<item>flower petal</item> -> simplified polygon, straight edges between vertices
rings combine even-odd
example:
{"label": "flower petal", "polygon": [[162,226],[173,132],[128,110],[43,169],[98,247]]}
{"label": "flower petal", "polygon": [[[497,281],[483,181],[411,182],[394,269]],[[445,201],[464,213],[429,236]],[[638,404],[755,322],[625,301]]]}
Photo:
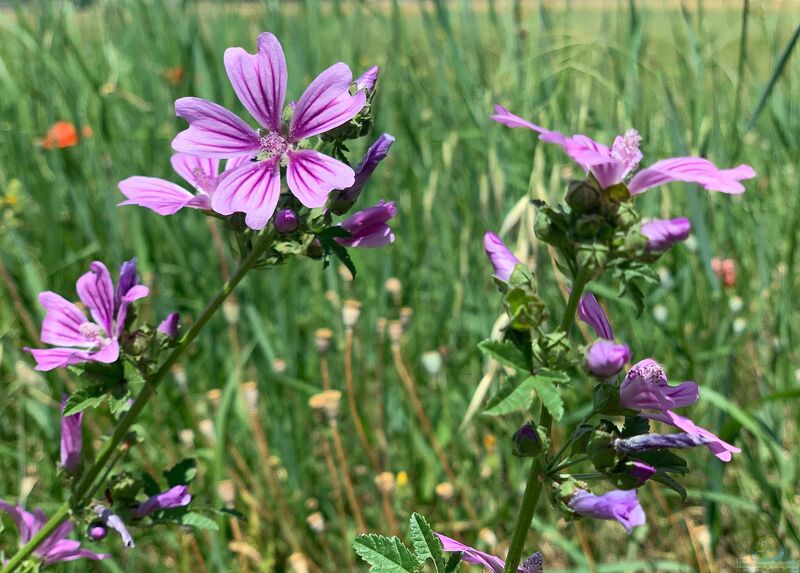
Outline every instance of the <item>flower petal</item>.
{"label": "flower petal", "polygon": [[722,440],[710,431],[696,425],[693,421],[688,418],[681,416],[670,410],[666,410],[662,415],[644,415],[646,417],[666,423],[684,431],[689,434],[700,437],[706,441],[705,445],[719,460],[726,462],[730,462],[732,458],[732,453],[740,453],[741,449],[730,444]]}
{"label": "flower petal", "polygon": [[483,566],[488,571],[495,573],[502,573],[506,563],[501,559],[497,557],[473,548],[442,534],[435,532],[440,541],[445,552],[462,552],[462,560],[466,563]]}
{"label": "flower petal", "polygon": [[85,315],[77,306],[55,293],[48,291],[39,294],[39,301],[47,312],[42,324],[41,341],[45,343],[60,346],[84,346],[88,348],[92,346],[80,332],[80,326],[88,321]]}
{"label": "flower petal", "polygon": [[258,38],[258,53],[254,55],[239,47],[229,48],[225,51],[224,60],[225,67],[233,88],[242,104],[261,125],[274,132],[281,132],[281,117],[286,93],[287,79],[287,68],[284,54],[281,44],[272,33],[261,33]]}
{"label": "flower petal", "polygon": [[119,206],[136,205],[150,209],[159,214],[164,216],[173,214],[192,203],[196,197],[191,193],[171,182],[158,178],[139,176],[133,176],[119,182],[118,187],[127,200],[118,204]]}
{"label": "flower petal", "polygon": [[15,506],[0,499],[0,509],[8,514],[14,522],[18,530],[20,537],[20,543],[27,543],[30,539],[34,532],[31,527],[34,522],[33,516],[24,510],[23,506]]}
{"label": "flower petal", "polygon": [[677,157],[662,160],[638,172],[631,180],[628,186],[631,196],[639,194],[653,187],[674,181],[694,183],[700,184],[707,190],[717,191],[732,194],[744,193],[745,188],[739,181],[754,177],[756,173],[749,165],[741,165],[732,169],[719,169],[711,162],[703,158],[695,157]]}
{"label": "flower petal", "polygon": [[587,292],[580,300],[578,308],[578,315],[581,320],[590,325],[598,336],[607,340],[614,341],[614,335],[608,317],[603,308],[591,292]]}
{"label": "flower petal", "polygon": [[304,206],[311,208],[316,208],[324,205],[330,192],[334,189],[344,189],[354,184],[354,172],[349,166],[328,156],[312,150],[288,151],[289,159],[287,173],[287,183],[291,191]]}
{"label": "flower petal", "polygon": [[511,252],[498,235],[488,230],[484,236],[484,250],[492,265],[496,276],[504,282],[508,281],[514,270],[517,265],[522,264],[520,260]]}
{"label": "flower petal", "polygon": [[174,138],[172,144],[173,149],[178,152],[209,157],[227,158],[256,153],[259,148],[259,137],[256,131],[236,115],[219,105],[201,98],[186,97],[178,99],[175,103],[176,115],[189,121],[189,127]]}
{"label": "flower petal", "polygon": [[213,193],[213,183],[219,174],[220,158],[200,157],[183,153],[174,153],[170,159],[171,164],[174,170],[188,183],[193,187],[209,194]]}
{"label": "flower petal", "polygon": [[109,272],[106,266],[100,261],[94,261],[90,266],[90,271],[81,276],[76,283],[76,290],[81,300],[90,311],[96,323],[103,327],[108,336],[113,336],[114,302],[114,286]]}
{"label": "flower petal", "polygon": [[289,137],[293,142],[326,132],[347,122],[360,112],[366,102],[366,96],[363,90],[351,96],[349,90],[352,79],[352,72],[346,64],[340,62],[328,68],[312,81],[296,104],[291,122]]}
{"label": "flower petal", "polygon": [[278,159],[274,159],[266,161],[246,164],[232,171],[227,172],[221,176],[218,186],[212,198],[212,206],[215,211],[224,215],[228,215],[238,212],[246,213],[245,222],[251,229],[262,229],[273,215],[280,195],[280,176]]}

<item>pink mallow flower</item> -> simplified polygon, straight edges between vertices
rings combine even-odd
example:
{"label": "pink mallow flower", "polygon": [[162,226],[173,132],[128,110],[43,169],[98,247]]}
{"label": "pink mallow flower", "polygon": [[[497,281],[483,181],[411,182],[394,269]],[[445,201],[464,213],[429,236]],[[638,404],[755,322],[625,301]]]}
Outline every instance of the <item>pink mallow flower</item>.
{"label": "pink mallow flower", "polygon": [[[491,573],[503,573],[505,565],[505,561],[495,556],[473,548],[442,534],[434,532],[441,542],[445,552],[460,552],[462,561],[469,564],[479,565]],[[541,553],[536,552],[523,562],[517,569],[517,573],[542,573],[543,568],[542,557]]]}
{"label": "pink mallow flower", "polygon": [[354,169],[337,160],[311,149],[302,149],[300,144],[303,140],[329,131],[349,121],[359,113],[366,103],[366,93],[362,89],[351,95],[352,72],[346,64],[340,62],[330,67],[314,79],[294,106],[291,120],[287,124],[282,118],[287,88],[287,69],[283,49],[276,36],[263,32],[257,39],[258,54],[251,54],[238,47],[226,49],[224,57],[224,64],[233,88],[242,104],[261,126],[259,130],[254,129],[236,115],[215,103],[190,96],[175,101],[176,114],[189,122],[189,127],[174,138],[172,145],[177,152],[206,157],[232,158],[245,157],[252,160],[226,174],[217,187],[211,199],[212,210],[224,215],[244,212],[246,225],[254,229],[263,229],[275,211],[281,191],[281,168],[285,166],[288,189],[307,208],[317,208],[324,205],[332,189],[345,189],[354,184]]}
{"label": "pink mallow flower", "polygon": [[98,261],[91,263],[89,271],[77,280],[76,289],[80,300],[90,312],[93,321],[89,320],[82,310],[56,293],[48,291],[39,294],[39,301],[47,312],[42,325],[41,341],[57,347],[47,349],[29,349],[37,363],[36,370],[46,371],[84,362],[114,363],[118,358],[120,351],[119,340],[124,328],[128,307],[131,303],[148,295],[149,288],[139,283],[134,259],[123,264],[116,290],[106,265]]}
{"label": "pink mallow flower", "polygon": [[64,396],[61,403],[62,418],[61,419],[61,433],[60,452],[61,464],[67,472],[73,475],[77,474],[80,469],[82,461],[82,447],[83,443],[82,426],[83,412],[79,412],[71,415],[63,416],[63,412],[66,406],[67,399]]}
{"label": "pink mallow flower", "polygon": [[744,193],[745,187],[739,182],[757,175],[751,166],[743,164],[731,169],[720,169],[707,159],[696,157],[678,157],[661,160],[648,167],[636,172],[639,163],[643,157],[640,149],[641,137],[636,130],[630,129],[624,135],[616,137],[611,148],[584,135],[567,136],[561,133],[545,129],[509,112],[506,108],[496,105],[492,119],[509,127],[530,129],[538,133],[541,141],[558,145],[582,168],[593,175],[603,189],[626,182],[627,188],[632,197],[653,187],[676,181],[696,183],[708,190],[734,194]]}
{"label": "pink mallow flower", "polygon": [[510,250],[495,233],[489,231],[484,234],[484,249],[494,269],[495,276],[504,282],[508,281],[516,266],[522,263]]}
{"label": "pink mallow flower", "polygon": [[203,210],[212,210],[212,197],[224,173],[239,167],[246,162],[246,157],[237,158],[227,161],[224,172],[220,174],[220,159],[200,157],[176,152],[171,158],[171,164],[175,172],[196,189],[195,194],[170,181],[154,177],[132,176],[118,183],[118,187],[126,199],[119,206],[136,205],[150,209],[160,215],[171,215],[184,208],[191,208]]}
{"label": "pink mallow flower", "polygon": [[648,221],[641,226],[640,232],[648,238],[647,249],[651,251],[662,251],[667,249],[679,242],[686,240],[691,232],[691,223],[688,218],[684,217],[669,219],[657,219]]}
{"label": "pink mallow flower", "polygon": [[[78,559],[101,560],[110,556],[103,554],[99,554],[86,549],[82,549],[78,540],[65,539],[73,531],[73,523],[67,521],[54,530],[32,553],[41,560],[44,567],[60,562],[72,561]],[[48,520],[42,510],[37,508],[32,513],[28,512],[21,506],[15,506],[0,499],[0,509],[8,514],[15,523],[20,536],[19,540],[20,546],[28,543],[33,536],[40,531]]]}
{"label": "pink mallow flower", "polygon": [[394,242],[395,236],[388,225],[388,221],[397,215],[397,210],[393,201],[387,202],[379,201],[375,206],[357,212],[341,223],[342,227],[351,233],[351,237],[340,237],[335,239],[339,244],[346,247],[379,247]]}
{"label": "pink mallow flower", "polygon": [[569,508],[582,516],[600,519],[616,520],[630,533],[634,527],[641,526],[646,523],[646,516],[638,500],[637,490],[613,490],[599,496],[580,489],[568,502]]}
{"label": "pink mallow flower", "polygon": [[185,506],[191,502],[192,496],[188,491],[187,485],[177,485],[163,492],[150,497],[150,498],[136,507],[133,512],[134,518],[142,518],[157,511]]}

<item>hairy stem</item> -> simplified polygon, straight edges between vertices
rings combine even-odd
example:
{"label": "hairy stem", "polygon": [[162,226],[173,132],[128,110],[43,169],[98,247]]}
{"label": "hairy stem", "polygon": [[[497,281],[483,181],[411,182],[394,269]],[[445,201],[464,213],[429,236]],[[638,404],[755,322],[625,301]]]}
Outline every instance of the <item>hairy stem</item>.
{"label": "hairy stem", "polygon": [[77,484],[69,501],[64,503],[35,536],[31,538],[3,567],[0,573],[12,573],[48,537],[52,534],[55,529],[70,517],[70,508],[79,506],[92,488],[116,450],[149,401],[155,394],[158,387],[189,345],[194,341],[207,323],[238,284],[251,269],[273,242],[274,232],[271,227],[260,233],[252,249],[243,260],[233,276],[226,281],[198,318],[184,335],[160,367],[148,380],[131,407],[119,421],[110,438],[101,450],[96,459]]}

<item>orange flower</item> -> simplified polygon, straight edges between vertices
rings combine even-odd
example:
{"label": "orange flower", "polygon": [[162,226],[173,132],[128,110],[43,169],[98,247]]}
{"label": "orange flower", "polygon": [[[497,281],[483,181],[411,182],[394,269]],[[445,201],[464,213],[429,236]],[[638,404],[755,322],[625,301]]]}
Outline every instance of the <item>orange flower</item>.
{"label": "orange flower", "polygon": [[77,131],[75,127],[72,123],[64,121],[57,121],[50,129],[40,143],[44,149],[65,148],[77,145],[79,139]]}

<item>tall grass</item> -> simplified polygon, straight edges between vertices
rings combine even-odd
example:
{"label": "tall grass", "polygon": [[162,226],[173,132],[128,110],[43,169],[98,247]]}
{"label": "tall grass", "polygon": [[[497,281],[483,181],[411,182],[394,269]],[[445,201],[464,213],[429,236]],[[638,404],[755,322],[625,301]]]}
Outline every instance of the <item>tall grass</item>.
{"label": "tall grass", "polygon": [[[214,321],[138,429],[143,442],[130,455],[155,473],[188,454],[199,458],[198,500],[209,509],[224,506],[217,484],[232,479],[239,518],[210,512],[220,530],[144,537],[136,551],[112,550],[118,560],[95,566],[108,571],[285,570],[289,553],[303,551],[324,571],[344,570],[355,523],[345,495],[330,426],[313,418],[307,400],[323,388],[314,330],[328,326],[335,334],[328,360],[333,387],[344,390],[345,336],[340,304],[347,297],[364,303],[354,337],[353,376],[367,437],[379,453],[384,470],[409,476],[389,496],[401,524],[413,508],[425,512],[437,526],[479,538],[485,548],[503,550],[524,477],[509,448],[513,424],[477,415],[458,429],[486,367],[475,348],[500,312],[481,249],[481,232],[501,227],[520,246],[531,241],[531,215],[522,197],[557,197],[571,166],[558,150],[538,145],[533,136],[489,123],[491,104],[499,102],[545,126],[608,140],[633,125],[643,134],[646,162],[670,155],[702,154],[722,164],[746,161],[760,173],[743,197],[731,202],[680,184],[649,193],[640,200],[651,216],[688,214],[694,224],[694,241],[667,254],[660,263],[663,284],[647,294],[657,319],[637,320],[634,309],[611,300],[612,319],[638,357],[655,356],[675,379],[697,379],[705,402],[691,414],[745,451],[728,466],[693,453],[688,502],[645,487],[649,531],[626,541],[611,524],[562,522],[549,512],[533,525],[549,569],[610,571],[667,570],[727,571],[766,536],[796,555],[800,548],[797,463],[798,417],[797,245],[800,211],[798,188],[800,63],[793,52],[800,9],[755,3],[723,9],[694,4],[682,10],[651,8],[633,1],[599,9],[565,10],[544,2],[315,2],[211,3],[106,0],[79,10],[71,3],[33,2],[2,11],[0,53],[0,261],[4,270],[0,308],[0,494],[47,507],[64,496],[56,476],[57,400],[69,377],[33,375],[21,346],[39,343],[24,321],[43,317],[35,296],[45,289],[68,294],[88,262],[101,256],[112,266],[135,254],[153,291],[144,311],[156,321],[175,308],[189,321],[217,285],[231,253],[222,232],[192,212],[166,218],[133,207],[119,208],[116,182],[134,173],[171,178],[169,141],[183,123],[174,117],[173,99],[196,94],[243,112],[223,72],[222,53],[231,44],[253,49],[258,31],[275,32],[287,51],[290,96],[295,98],[314,74],[340,58],[359,70],[376,63],[382,67],[376,130],[392,132],[398,142],[369,185],[368,199],[396,199],[400,212],[393,247],[353,254],[361,273],[355,282],[313,263],[256,274],[243,285],[225,318]],[[390,532],[378,488],[344,402],[339,427],[354,487],[370,527]],[[436,436],[458,477],[452,497],[436,485],[448,479],[404,389],[403,367],[413,381]],[[92,128],[92,135],[70,149],[44,150],[35,143],[57,119]],[[380,319],[399,319],[402,306],[413,310],[394,361],[388,334],[377,329]],[[544,249],[534,243],[527,248],[548,297],[560,296]],[[713,256],[733,257],[739,266],[736,287],[724,289],[710,269]],[[445,359],[441,372],[428,373],[419,358],[437,348]],[[315,510],[324,514],[327,529],[316,536],[304,524]],[[253,380],[260,394],[254,417],[242,391]],[[459,494],[466,492],[482,520],[473,524]],[[403,284],[393,296],[383,285],[393,276]],[[97,429],[109,427],[101,412],[92,415]],[[613,296],[612,285],[598,285],[599,293]],[[585,405],[572,402],[576,420]],[[495,375],[489,393],[504,382]]]}

